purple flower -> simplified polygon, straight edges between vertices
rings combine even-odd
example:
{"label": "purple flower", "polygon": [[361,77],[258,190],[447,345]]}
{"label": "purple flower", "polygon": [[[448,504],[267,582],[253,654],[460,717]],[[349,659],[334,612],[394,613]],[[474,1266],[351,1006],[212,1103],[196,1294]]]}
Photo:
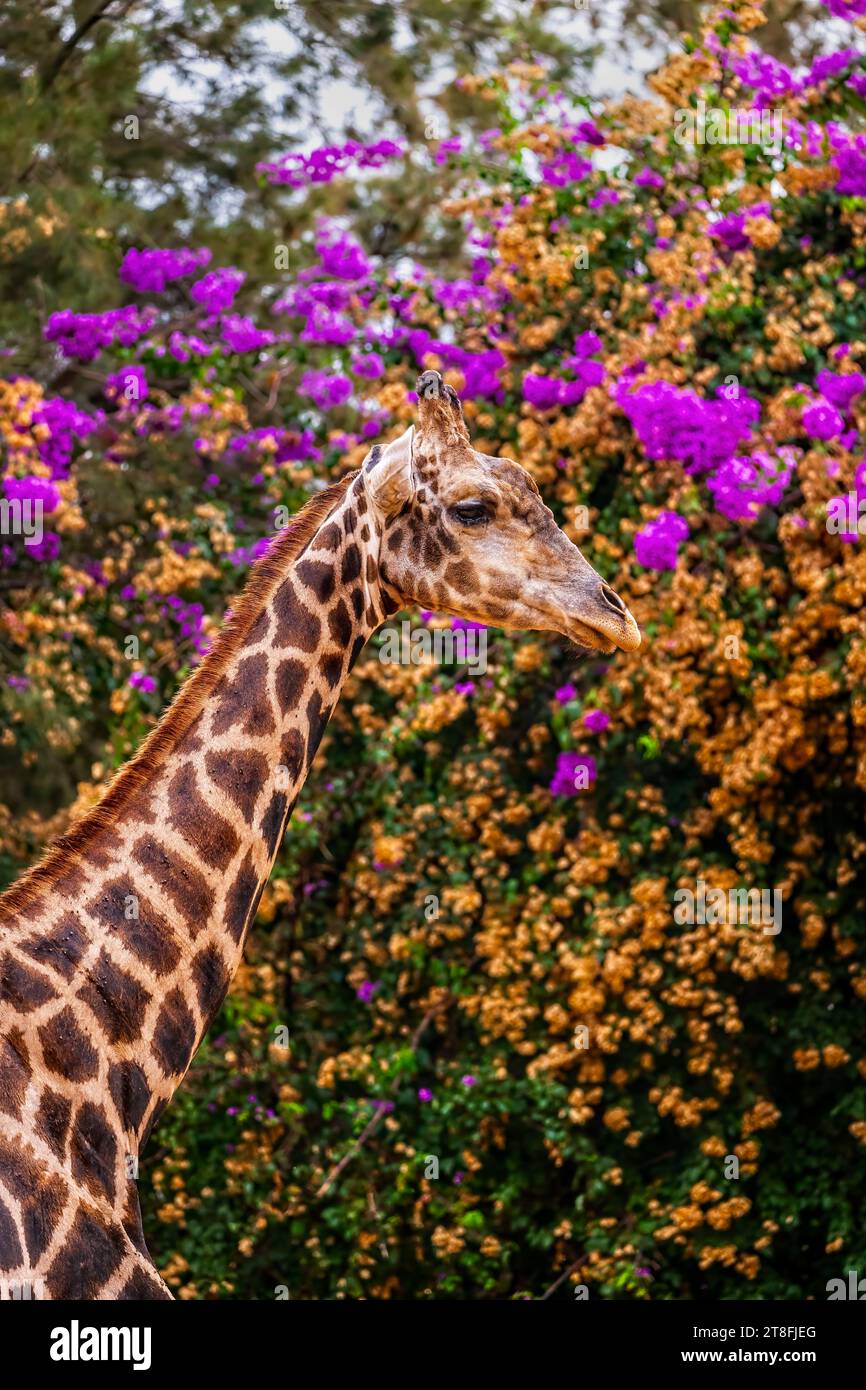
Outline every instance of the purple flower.
{"label": "purple flower", "polygon": [[161,293],[169,282],[191,274],[207,265],[211,259],[211,253],[206,247],[194,251],[186,247],[177,250],[161,249],[150,249],[138,250],[132,247],[123,258],[119,273],[120,279],[140,293]]}
{"label": "purple flower", "polygon": [[664,179],[660,174],[645,166],[635,176],[633,181],[636,186],[640,187],[663,188],[665,183]]}
{"label": "purple flower", "polygon": [[11,501],[30,502],[33,508],[44,513],[52,513],[60,505],[61,495],[56,486],[46,479],[33,476],[18,478],[9,476],[2,480],[7,499]]}
{"label": "purple flower", "polygon": [[[482,623],[457,617],[453,617],[451,621],[452,630],[465,630],[482,631],[486,630],[486,625]],[[428,613],[428,617],[433,615]]]}
{"label": "purple flower", "polygon": [[592,172],[592,162],[573,152],[567,151],[560,151],[548,162],[542,165],[541,172],[545,182],[555,187],[563,187],[571,183],[579,182]]}
{"label": "purple flower", "polygon": [[561,704],[567,703],[577,697],[577,688],[572,684],[567,684],[557,689],[554,693],[555,699]]}
{"label": "purple flower", "polygon": [[531,370],[523,379],[523,399],[529,402],[539,410],[550,410],[559,400],[559,381],[552,377],[541,377]]}
{"label": "purple flower", "polygon": [[366,1003],[370,1002],[381,987],[381,982],[377,982],[365,981],[356,991],[356,996],[361,1002]]}
{"label": "purple flower", "polygon": [[548,789],[552,796],[573,797],[580,791],[590,786],[597,778],[597,766],[593,756],[579,754],[572,751],[564,751],[558,755],[556,767]]}
{"label": "purple flower", "polygon": [[834,191],[841,196],[866,196],[866,137],[859,133],[836,149],[832,161],[840,172]]}
{"label": "purple flower", "polygon": [[354,374],[371,380],[379,378],[384,374],[385,368],[384,361],[378,353],[373,352],[365,354],[358,354],[352,360],[350,366]]}
{"label": "purple flower", "polygon": [[422,1102],[428,1102],[432,1101],[433,1097],[432,1091],[428,1088],[422,1086],[417,1093],[418,1099]]}
{"label": "purple flower", "polygon": [[821,55],[815,59],[804,80],[804,86],[816,85],[837,76],[859,60],[860,55],[857,49],[849,48],[834,53]]}
{"label": "purple flower", "polygon": [[344,403],[352,394],[352,383],[347,377],[340,375],[332,375],[322,370],[312,370],[304,373],[298,388],[299,393],[310,397],[320,409],[326,410]]}
{"label": "purple flower", "polygon": [[711,223],[708,229],[710,236],[722,241],[728,249],[733,252],[746,250],[752,244],[746,230],[746,222],[760,216],[771,217],[773,209],[769,203],[752,204],[746,211],[729,214]]}
{"label": "purple flower", "polygon": [[449,155],[454,154],[459,154],[462,149],[462,140],[458,138],[450,138],[439,142],[434,158],[437,165],[442,165],[448,162]]}
{"label": "purple flower", "polygon": [[329,233],[316,241],[316,248],[324,273],[331,279],[349,281],[366,280],[371,274],[372,266],[359,243],[345,232]]}
{"label": "purple flower", "polygon": [[677,561],[677,549],[679,544],[689,536],[689,528],[684,518],[674,511],[664,511],[655,520],[648,523],[635,534],[634,543],[637,562],[643,567],[659,571],[676,569]]}
{"label": "purple flower", "polygon": [[42,563],[48,563],[56,559],[60,552],[61,545],[59,535],[51,531],[47,531],[40,542],[34,545],[28,544],[26,553],[32,559]]}
{"label": "purple flower", "polygon": [[258,329],[250,318],[232,314],[224,317],[221,322],[220,332],[223,341],[230,351],[238,353],[246,353],[273,344],[275,337],[271,331]]}
{"label": "purple flower", "polygon": [[351,320],[343,314],[337,313],[322,305],[316,305],[308,318],[300,336],[300,341],[306,343],[319,343],[334,346],[344,346],[353,340],[357,332]]}
{"label": "purple flower", "polygon": [[204,308],[208,314],[215,315],[230,309],[235,297],[246,277],[245,273],[234,267],[222,267],[206,275],[192,286],[190,293],[193,300]]}
{"label": "purple flower", "polygon": [[607,729],[610,723],[610,718],[608,714],[598,709],[593,709],[586,712],[583,717],[583,724],[590,732],[599,733]]}
{"label": "purple flower", "polygon": [[823,0],[833,16],[852,20],[866,14],[866,0]]}
{"label": "purple flower", "polygon": [[147,398],[149,390],[145,369],[138,364],[130,364],[117,372],[109,375],[106,379],[104,394],[110,401],[120,399],[122,403],[139,402]]}
{"label": "purple flower", "polygon": [[133,672],[129,679],[129,684],[134,687],[139,689],[146,693],[153,693],[157,688],[156,682],[153,677],[142,672]]}
{"label": "purple flower", "polygon": [[707,479],[707,487],[713,494],[717,511],[732,520],[745,521],[756,516],[762,505],[778,505],[794,471],[794,457],[791,450],[782,447],[777,458],[762,450],[755,451],[752,455],[735,457],[722,463]]}
{"label": "purple flower", "polygon": [[574,338],[573,351],[576,358],[580,360],[590,357],[602,351],[603,347],[602,341],[595,332],[588,330]]}
{"label": "purple flower", "polygon": [[828,441],[839,435],[844,427],[843,419],[837,410],[827,402],[822,400],[813,403],[804,409],[802,415],[802,424],[805,431],[810,437],[824,441]]}
{"label": "purple flower", "polygon": [[590,197],[587,204],[589,208],[595,209],[595,208],[618,203],[620,195],[616,190],[609,188],[602,188]]}
{"label": "purple flower", "polygon": [[461,1078],[461,1082],[465,1087],[470,1088],[476,1084],[476,1079],[474,1075],[470,1074],[466,1074]]}
{"label": "purple flower", "polygon": [[826,401],[841,411],[847,411],[855,397],[866,389],[866,378],[858,371],[846,374],[836,374],[826,370],[820,370],[816,378],[816,386]]}
{"label": "purple flower", "polygon": [[135,305],[103,312],[77,314],[70,310],[64,310],[51,314],[45,326],[43,335],[47,341],[57,343],[64,356],[86,362],[93,360],[105,347],[118,343],[124,346],[131,346],[150,329],[158,311],[149,306],[139,310]]}
{"label": "purple flower", "polygon": [[474,694],[476,688],[473,681],[455,683],[454,687],[454,692],[458,695],[465,695],[470,696]]}
{"label": "purple flower", "polygon": [[629,381],[624,375],[616,390],[616,399],[629,419],[650,459],[680,459],[689,475],[702,472],[730,458],[742,442],[748,439],[760,416],[760,403],[738,388],[733,395],[728,387],[720,388],[714,400],[703,399],[690,389],[682,390],[665,381],[654,381],[631,391]]}
{"label": "purple flower", "polygon": [[761,107],[790,92],[800,90],[803,84],[796,79],[790,69],[784,64],[770,55],[757,50],[753,50],[741,56],[729,57],[731,68],[738,78],[755,91],[755,104]]}
{"label": "purple flower", "polygon": [[344,145],[319,147],[306,155],[289,153],[275,163],[259,163],[255,171],[266,175],[268,182],[298,188],[310,183],[327,183],[353,165],[359,168],[379,168],[387,161],[401,156],[404,152],[402,147],[389,140],[381,140],[365,146],[354,140],[349,140]]}

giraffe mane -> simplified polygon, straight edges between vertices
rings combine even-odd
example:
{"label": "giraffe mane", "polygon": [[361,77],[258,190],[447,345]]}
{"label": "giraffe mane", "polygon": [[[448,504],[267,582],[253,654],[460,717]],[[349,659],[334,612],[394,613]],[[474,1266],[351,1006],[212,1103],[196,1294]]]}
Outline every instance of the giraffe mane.
{"label": "giraffe mane", "polygon": [[354,470],[309,499],[253,567],[227,621],[220,630],[202,663],[190,674],[136,753],[116,771],[97,804],[81,814],[66,833],[54,839],[46,848],[41,859],[0,896],[0,922],[34,903],[40,890],[51,885],[68,866],[69,856],[77,856],[93,835],[110,826],[117,814],[141,787],[190,727],[240,647],[277,585],[345,495],[358,470]]}

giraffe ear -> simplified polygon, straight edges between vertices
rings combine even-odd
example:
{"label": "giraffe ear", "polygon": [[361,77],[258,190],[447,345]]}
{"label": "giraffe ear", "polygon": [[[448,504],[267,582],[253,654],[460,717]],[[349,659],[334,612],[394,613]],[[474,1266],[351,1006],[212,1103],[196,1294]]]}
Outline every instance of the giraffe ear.
{"label": "giraffe ear", "polygon": [[376,507],[385,518],[395,515],[412,498],[415,488],[412,461],[414,426],[410,426],[401,436],[383,447],[376,445],[364,461],[363,470],[366,489]]}

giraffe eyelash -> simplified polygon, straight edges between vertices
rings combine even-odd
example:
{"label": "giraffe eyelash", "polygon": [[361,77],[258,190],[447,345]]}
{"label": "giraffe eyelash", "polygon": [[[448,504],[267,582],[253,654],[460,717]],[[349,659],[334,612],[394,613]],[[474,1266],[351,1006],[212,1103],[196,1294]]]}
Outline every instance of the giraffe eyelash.
{"label": "giraffe eyelash", "polygon": [[449,514],[463,526],[474,526],[486,523],[491,519],[489,507],[482,501],[473,499],[458,503],[449,509]]}

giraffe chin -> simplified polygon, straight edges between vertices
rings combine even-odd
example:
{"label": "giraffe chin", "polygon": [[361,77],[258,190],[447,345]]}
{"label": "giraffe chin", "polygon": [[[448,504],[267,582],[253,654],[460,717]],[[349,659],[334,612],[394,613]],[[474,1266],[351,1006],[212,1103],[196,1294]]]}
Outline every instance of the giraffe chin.
{"label": "giraffe chin", "polygon": [[565,635],[578,650],[590,655],[600,654],[611,655],[618,650],[629,652],[636,650],[640,645],[640,635],[634,620],[615,636],[611,633],[601,631],[580,620],[572,620]]}
{"label": "giraffe chin", "polygon": [[576,623],[571,626],[567,635],[568,639],[579,654],[585,656],[601,655],[612,655],[617,649],[616,643],[596,632],[582,623]]}

